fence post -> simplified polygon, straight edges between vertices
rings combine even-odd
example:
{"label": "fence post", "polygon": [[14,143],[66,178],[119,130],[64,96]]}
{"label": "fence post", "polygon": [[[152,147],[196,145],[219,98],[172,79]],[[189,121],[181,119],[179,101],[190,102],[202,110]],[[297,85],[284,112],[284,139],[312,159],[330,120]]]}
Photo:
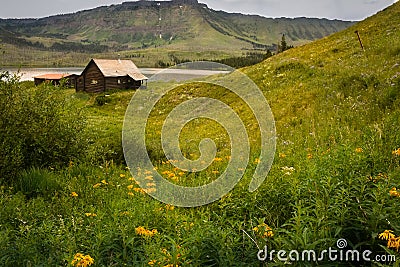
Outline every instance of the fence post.
{"label": "fence post", "polygon": [[357,35],[360,45],[362,50],[365,51],[364,46],[363,44],[358,30],[355,31],[355,32]]}

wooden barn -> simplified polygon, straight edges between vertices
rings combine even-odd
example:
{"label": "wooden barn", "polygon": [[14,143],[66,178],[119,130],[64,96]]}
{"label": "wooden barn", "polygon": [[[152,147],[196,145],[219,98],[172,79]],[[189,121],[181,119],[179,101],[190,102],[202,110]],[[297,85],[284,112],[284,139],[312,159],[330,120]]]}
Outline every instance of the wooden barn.
{"label": "wooden barn", "polygon": [[149,79],[143,75],[134,63],[130,60],[114,60],[96,59],[92,59],[88,64],[76,82],[76,90],[93,93],[98,92],[104,92],[111,89],[136,89],[142,86]]}

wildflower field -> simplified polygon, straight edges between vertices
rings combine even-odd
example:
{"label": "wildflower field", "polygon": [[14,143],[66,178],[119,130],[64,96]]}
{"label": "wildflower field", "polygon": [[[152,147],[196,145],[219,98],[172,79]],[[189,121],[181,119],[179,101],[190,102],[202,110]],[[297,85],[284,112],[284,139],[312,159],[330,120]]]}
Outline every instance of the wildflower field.
{"label": "wildflower field", "polygon": [[[105,105],[96,104],[96,97],[105,95],[89,95],[61,87],[57,88],[47,85],[37,87],[4,73],[0,80],[0,168],[0,266],[282,266],[285,262],[280,260],[260,261],[257,254],[266,246],[272,251],[310,250],[321,251],[336,247],[339,239],[347,240],[347,249],[370,250],[375,255],[394,255],[398,261],[367,262],[359,261],[294,261],[293,266],[400,266],[400,44],[400,2],[391,7],[345,31],[304,46],[288,50],[261,63],[241,70],[257,84],[270,104],[276,122],[277,144],[275,158],[268,177],[256,192],[248,192],[248,186],[260,157],[260,137],[254,116],[248,106],[226,89],[195,83],[180,87],[162,99],[152,112],[146,132],[146,143],[154,168],[129,170],[125,165],[121,142],[121,131],[126,108],[134,92],[120,91],[110,92]],[[159,140],[162,123],[174,106],[185,100],[202,96],[217,98],[232,107],[247,127],[250,145],[250,159],[244,177],[232,191],[221,199],[205,206],[190,208],[177,207],[159,202],[146,194],[157,189],[153,180],[155,171],[173,183],[181,185],[197,185],[210,183],[224,171],[230,160],[229,136],[221,126],[210,120],[200,119],[192,121],[182,129],[180,140],[182,154],[195,161],[200,156],[199,143],[204,138],[214,139],[218,152],[209,167],[199,172],[178,169],[163,153]],[[360,49],[355,30],[359,30],[366,50]]]}

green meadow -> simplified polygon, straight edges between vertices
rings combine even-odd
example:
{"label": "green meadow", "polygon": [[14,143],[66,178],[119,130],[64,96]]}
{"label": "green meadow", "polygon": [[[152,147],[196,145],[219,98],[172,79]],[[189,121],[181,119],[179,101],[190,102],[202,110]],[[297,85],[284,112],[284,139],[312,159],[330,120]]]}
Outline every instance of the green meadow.
{"label": "green meadow", "polygon": [[[146,130],[146,145],[154,168],[129,170],[125,164],[121,140],[125,111],[135,91],[115,91],[104,94],[90,95],[60,86],[43,85],[36,87],[30,82],[19,82],[17,78],[5,73],[0,75],[0,206],[0,266],[282,266],[286,262],[278,259],[278,250],[314,250],[318,252],[337,247],[337,240],[344,239],[348,242],[344,250],[372,251],[371,259],[384,254],[386,261],[374,262],[321,259],[313,261],[300,260],[292,262],[292,266],[399,266],[400,232],[400,37],[400,4],[396,3],[382,12],[339,33],[274,56],[259,64],[239,70],[256,83],[268,101],[274,115],[277,135],[275,159],[267,178],[256,192],[248,192],[248,186],[260,158],[260,134],[255,117],[248,105],[236,95],[223,88],[195,82],[176,86],[175,90],[162,98],[152,111]],[[250,159],[243,178],[229,194],[208,205],[192,208],[176,207],[159,202],[145,193],[157,189],[153,182],[155,171],[174,184],[185,185],[207,184],[216,179],[227,167],[231,158],[228,133],[219,124],[207,119],[193,120],[183,128],[179,139],[182,152],[188,159],[195,160],[200,157],[199,142],[205,138],[213,138],[218,152],[209,168],[198,172],[177,169],[165,156],[159,140],[163,122],[175,106],[190,99],[204,96],[221,100],[236,112],[246,127],[250,144]],[[256,255],[266,246],[275,258],[261,262]],[[365,50],[361,49],[355,30],[360,33]],[[152,83],[153,88],[174,84]],[[139,177],[147,181],[146,185],[138,184]]]}

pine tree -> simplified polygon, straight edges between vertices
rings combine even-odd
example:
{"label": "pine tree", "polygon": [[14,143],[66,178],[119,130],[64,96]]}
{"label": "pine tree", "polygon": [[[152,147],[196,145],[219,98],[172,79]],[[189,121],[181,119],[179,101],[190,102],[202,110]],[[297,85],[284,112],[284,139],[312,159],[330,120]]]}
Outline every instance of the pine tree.
{"label": "pine tree", "polygon": [[281,52],[283,52],[287,50],[288,48],[285,36],[285,34],[282,35],[282,36],[280,48]]}

